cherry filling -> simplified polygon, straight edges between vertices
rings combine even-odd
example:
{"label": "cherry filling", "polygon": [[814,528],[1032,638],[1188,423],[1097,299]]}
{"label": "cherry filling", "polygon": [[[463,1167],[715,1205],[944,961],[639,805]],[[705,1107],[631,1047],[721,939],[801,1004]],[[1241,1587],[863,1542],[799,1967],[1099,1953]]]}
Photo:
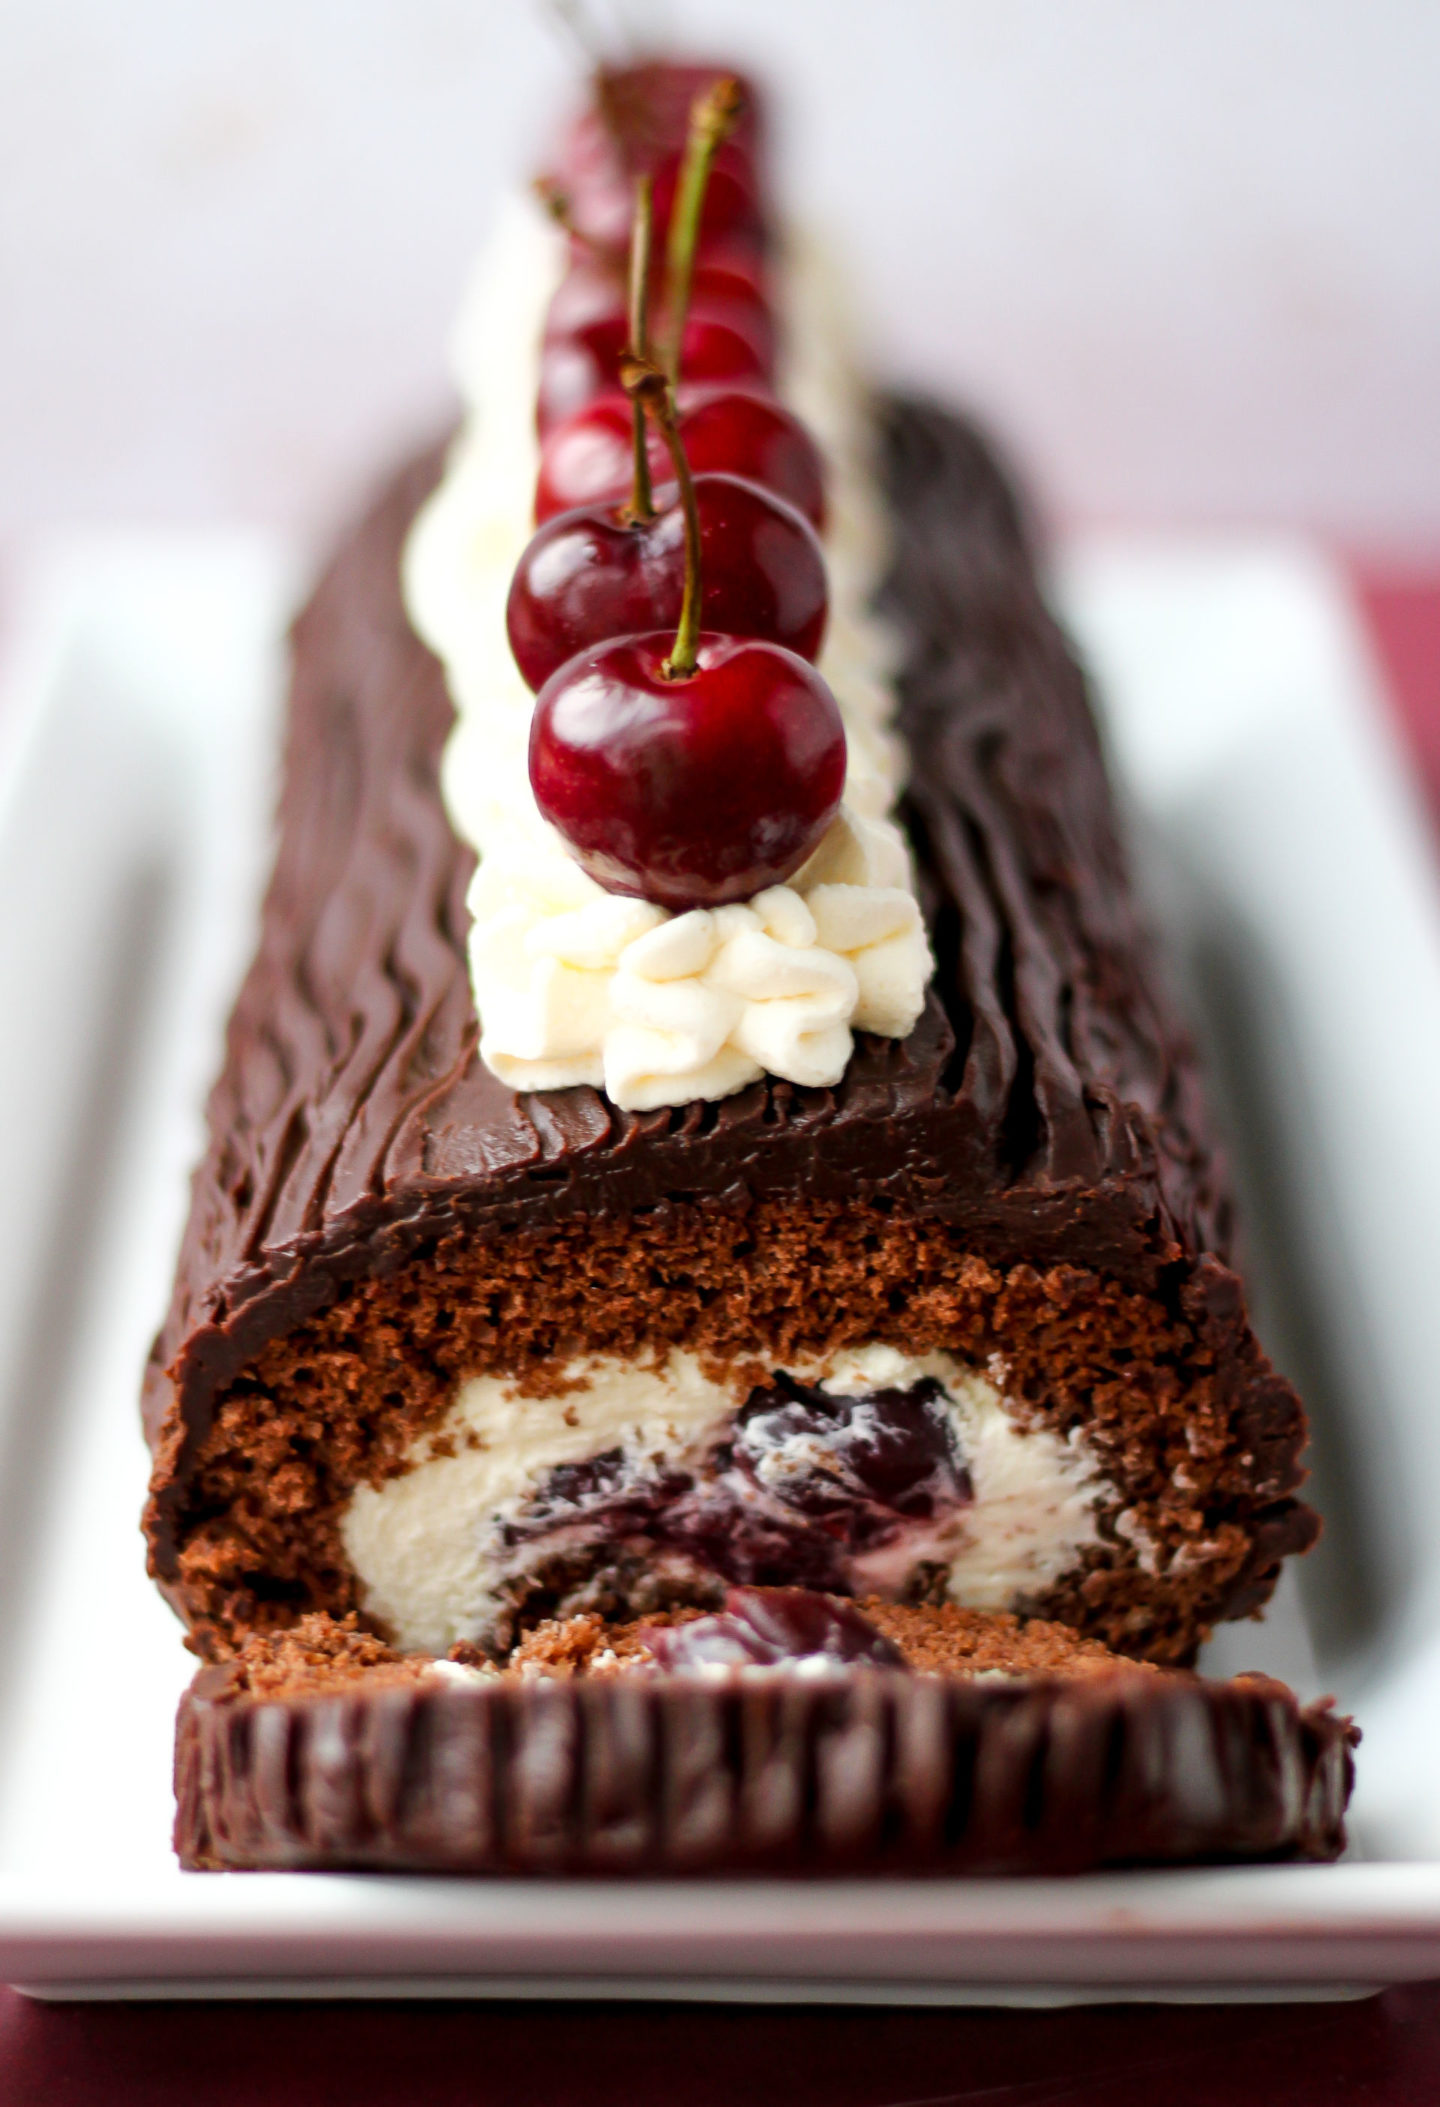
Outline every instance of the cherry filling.
{"label": "cherry filling", "polygon": [[578,1462],[559,1465],[548,1471],[519,1516],[502,1526],[501,1541],[509,1547],[580,1529],[588,1535],[597,1526],[617,1538],[653,1533],[654,1522],[670,1502],[683,1498],[693,1487],[694,1477],[684,1470],[638,1466],[619,1446]]}
{"label": "cherry filling", "polygon": [[657,1662],[664,1668],[773,1666],[783,1663],[812,1662],[904,1667],[904,1656],[850,1603],[800,1588],[736,1588],[728,1590],[724,1612],[647,1632],[645,1641]]}
{"label": "cherry filling", "polygon": [[851,1550],[859,1551],[895,1540],[908,1520],[932,1521],[939,1513],[968,1503],[973,1495],[941,1384],[928,1376],[907,1389],[884,1389],[855,1397],[831,1394],[779,1372],[771,1389],[754,1391],[737,1419],[736,1458],[758,1483]]}
{"label": "cherry filling", "polygon": [[858,1558],[910,1536],[930,1538],[943,1518],[970,1503],[974,1494],[942,1386],[928,1377],[910,1386],[850,1395],[831,1394],[778,1371],[770,1385],[753,1390],[725,1436],[696,1470],[637,1462],[619,1448],[551,1470],[500,1535],[505,1548],[634,1544],[636,1539],[684,1557],[706,1572],[734,1583],[851,1592]]}

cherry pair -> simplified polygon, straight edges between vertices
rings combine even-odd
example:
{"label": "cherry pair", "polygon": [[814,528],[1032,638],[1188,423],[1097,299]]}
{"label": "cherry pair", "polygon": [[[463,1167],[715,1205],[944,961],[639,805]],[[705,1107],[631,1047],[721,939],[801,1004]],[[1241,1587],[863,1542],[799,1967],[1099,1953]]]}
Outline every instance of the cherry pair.
{"label": "cherry pair", "polygon": [[[673,205],[657,202],[656,189],[672,159],[662,158],[658,167],[625,150],[624,109],[616,108],[612,82],[607,128],[627,171],[626,196],[633,184],[646,192],[648,219],[642,284],[634,284],[634,251],[629,302],[621,300],[618,273],[602,248],[574,267],[558,292],[547,321],[537,404],[537,425],[542,434],[613,386],[617,359],[628,344],[638,355],[648,351],[650,337],[633,329],[637,294],[643,318],[648,314],[652,289],[649,232],[657,222],[667,230],[663,315],[653,317],[655,342],[673,382],[684,372],[695,381],[767,381],[773,366],[773,330],[750,251],[733,239],[719,253],[707,254],[707,218],[715,199],[717,167],[744,112],[739,82],[722,76],[695,99],[681,153],[674,161]],[[573,236],[578,236],[573,195],[563,205]]]}
{"label": "cherry pair", "polygon": [[[698,474],[721,470],[765,487],[798,508],[818,530],[825,524],[824,469],[819,451],[805,426],[767,392],[744,386],[686,384],[678,390],[678,426],[692,469]],[[626,396],[616,390],[602,395],[551,430],[542,443],[534,513],[539,524],[572,507],[622,499],[629,486],[633,466],[632,411]],[[669,461],[662,436],[652,428],[647,441],[652,479],[663,482]]]}
{"label": "cherry pair", "polygon": [[[733,473],[691,473],[695,467],[677,427],[673,393],[662,370],[642,355],[650,334],[649,298],[652,281],[653,191],[649,177],[637,182],[626,312],[609,347],[618,375],[630,355],[634,384],[609,415],[593,405],[588,428],[608,445],[624,502],[554,509],[522,555],[507,602],[507,625],[514,655],[527,682],[537,691],[563,663],[585,647],[679,622],[687,574],[686,513],[695,515],[703,577],[699,617],[709,631],[771,639],[813,659],[820,646],[827,611],[824,562],[812,527],[782,497]],[[692,427],[726,465],[725,438],[744,429],[752,452],[782,453],[766,424],[780,414],[758,399],[714,400],[692,414]],[[616,277],[595,269],[571,273],[551,307],[579,341],[586,328],[613,328],[606,306],[618,296]],[[722,85],[696,105],[695,129],[708,154],[737,114]],[[657,512],[651,486],[668,467],[684,488]],[[683,244],[671,260],[671,277],[691,281],[691,250]],[[705,195],[703,182],[688,195],[687,228],[692,236]],[[573,420],[567,430],[583,456],[586,444]]]}
{"label": "cherry pair", "polygon": [[[541,354],[536,420],[542,440],[557,426],[614,390],[618,362],[630,340],[626,313],[617,307],[577,328],[545,338]],[[692,302],[679,336],[676,367],[696,382],[765,384],[772,375],[773,357],[768,321],[763,329],[753,325],[749,312],[730,302]],[[657,337],[665,331],[666,315],[658,317]]]}
{"label": "cherry pair", "polygon": [[[650,406],[666,440],[680,493],[684,565],[677,629],[610,635],[556,664],[540,688],[531,728],[528,769],[537,804],[585,870],[609,891],[645,898],[677,911],[747,899],[792,875],[818,844],[840,804],[846,769],[845,729],[827,684],[799,652],[744,631],[758,616],[782,618],[815,648],[824,618],[824,573],[812,529],[792,507],[736,477],[691,478],[663,374],[633,361],[626,382]],[[537,673],[574,640],[576,616],[629,624],[672,589],[674,532],[664,512],[642,522],[596,508],[557,516],[530,543],[510,596],[510,633],[518,661]],[[713,584],[705,565],[704,485],[712,551],[731,563]],[[726,628],[701,631],[702,610]],[[766,566],[771,535],[781,560]]]}

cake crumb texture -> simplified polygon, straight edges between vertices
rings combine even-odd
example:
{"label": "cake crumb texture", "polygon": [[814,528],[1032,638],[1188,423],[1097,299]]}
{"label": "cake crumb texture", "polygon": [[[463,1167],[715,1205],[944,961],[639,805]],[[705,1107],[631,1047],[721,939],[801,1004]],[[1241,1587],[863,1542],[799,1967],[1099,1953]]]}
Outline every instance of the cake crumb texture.
{"label": "cake crumb texture", "polygon": [[1123,1659],[1098,1639],[1081,1637],[1067,1626],[1043,1619],[974,1611],[950,1602],[934,1606],[890,1603],[874,1597],[862,1599],[858,1605],[873,1625],[899,1649],[911,1670],[954,1676],[997,1674],[1078,1677],[1113,1673],[1118,1667],[1144,1674],[1157,1672],[1150,1664]]}
{"label": "cake crumb texture", "polygon": [[339,1620],[314,1611],[300,1618],[294,1625],[247,1636],[229,1665],[233,1690],[260,1698],[322,1696],[358,1684],[370,1689],[415,1682],[432,1666],[428,1658],[399,1656],[377,1635],[362,1628],[353,1611]]}
{"label": "cake crumb texture", "polygon": [[[910,1671],[960,1679],[996,1675],[1079,1680],[1118,1672],[1149,1676],[1164,1671],[1118,1656],[1102,1644],[1051,1622],[946,1605],[896,1605],[872,1596],[857,1607],[897,1647]],[[429,1655],[400,1655],[350,1613],[339,1619],[312,1611],[290,1626],[249,1636],[220,1671],[226,1696],[264,1699],[320,1697],[355,1688],[375,1689],[419,1682],[437,1665]],[[531,1628],[497,1665],[464,1644],[452,1649],[449,1659],[502,1679],[602,1677],[652,1670],[649,1634],[706,1615],[700,1608],[680,1608],[615,1623],[591,1611],[543,1621]]]}
{"label": "cake crumb texture", "polygon": [[[176,1594],[201,1649],[222,1658],[250,1631],[284,1625],[308,1610],[361,1610],[338,1526],[351,1488],[402,1472],[411,1442],[441,1417],[462,1377],[499,1372],[544,1396],[548,1368],[583,1353],[645,1356],[684,1346],[717,1363],[763,1357],[777,1365],[877,1339],[917,1355],[940,1348],[993,1375],[1023,1422],[1081,1434],[1113,1488],[1101,1505],[1101,1542],[1048,1594],[1022,1608],[1070,1623],[1126,1653],[1184,1662],[1242,1586],[1264,1589],[1293,1533],[1294,1429],[1284,1418],[1257,1429],[1210,1339],[1180,1310],[1075,1266],[995,1268],[965,1251],[955,1228],[887,1207],[773,1200],[740,1211],[676,1203],[640,1219],[568,1222],[498,1238],[447,1237],[388,1275],[359,1282],[335,1303],[268,1346],[220,1400],[195,1466],[177,1533]],[[1278,1510],[1279,1529],[1267,1537],[1266,1509]]]}

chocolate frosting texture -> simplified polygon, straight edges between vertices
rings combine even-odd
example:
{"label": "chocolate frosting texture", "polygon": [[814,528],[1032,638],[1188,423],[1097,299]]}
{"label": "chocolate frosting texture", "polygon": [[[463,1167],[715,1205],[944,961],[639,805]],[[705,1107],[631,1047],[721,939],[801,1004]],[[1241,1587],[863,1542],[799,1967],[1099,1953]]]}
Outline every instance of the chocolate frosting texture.
{"label": "chocolate frosting texture", "polygon": [[187,1867],[362,1867],[479,1873],[695,1873],[711,1871],[1058,1873],[1118,1864],[1243,1857],[1334,1858],[1343,1846],[1353,1730],[1322,1706],[1301,1710],[1287,1689],[1260,1677],[1219,1684],[1125,1671],[1080,1682],[1041,1679],[981,1683],[873,1669],[812,1683],[781,1675],[721,1687],[685,1677],[566,1679],[437,1690],[411,1685],[295,1699],[228,1697],[228,1669],[203,1669],[181,1706],[176,1751],[176,1850]]}

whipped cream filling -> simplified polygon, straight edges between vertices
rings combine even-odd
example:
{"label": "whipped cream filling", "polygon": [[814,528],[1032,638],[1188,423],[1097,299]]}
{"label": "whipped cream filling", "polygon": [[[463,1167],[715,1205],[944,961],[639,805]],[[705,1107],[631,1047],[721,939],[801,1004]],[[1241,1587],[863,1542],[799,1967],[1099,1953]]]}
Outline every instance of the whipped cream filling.
{"label": "whipped cream filling", "polygon": [[514,567],[530,536],[538,453],[533,414],[545,312],[565,265],[565,239],[529,196],[509,200],[460,320],[454,360],[467,416],[440,484],[418,517],[405,549],[402,582],[411,622],[443,662],[457,717],[441,770],[451,821],[480,857],[471,892],[470,964],[485,1063],[515,1090],[593,1084],[623,1108],[642,1109],[730,1095],[768,1072],[803,1085],[830,1086],[842,1077],[857,1029],[904,1037],[918,1020],[933,967],[903,834],[889,816],[903,780],[903,751],[893,733],[895,639],[870,606],[887,564],[886,520],[868,455],[870,433],[862,389],[843,349],[847,334],[823,264],[810,250],[793,248],[782,276],[788,300],[783,398],[807,422],[826,456],[830,617],[820,665],[845,719],[849,759],[843,809],[809,863],[787,883],[733,908],[679,914],[607,893],[582,872],[535,807],[526,761],[533,700],[510,654],[504,612]]}
{"label": "whipped cream filling", "polygon": [[[342,1521],[342,1537],[368,1612],[380,1618],[404,1651],[442,1654],[461,1640],[485,1640],[536,1553],[575,1538],[556,1484],[574,1489],[565,1467],[600,1464],[607,1483],[644,1492],[656,1514],[722,1463],[751,1388],[748,1374],[720,1381],[692,1354],[676,1351],[655,1365],[608,1357],[579,1357],[559,1372],[562,1390],[544,1398],[522,1395],[513,1382],[489,1375],[463,1382],[441,1425],[413,1445],[403,1476],[355,1488]],[[851,1554],[844,1575],[853,1592],[900,1595],[918,1566],[943,1569],[950,1598],[979,1610],[1006,1610],[1057,1581],[1096,1536],[1095,1506],[1106,1485],[1082,1437],[1019,1424],[992,1378],[942,1352],[913,1356],[874,1344],[787,1371],[833,1397],[870,1398],[932,1384],[969,1488],[962,1505],[935,1503]],[[804,1515],[804,1479],[833,1460],[823,1436],[783,1429],[761,1455],[747,1497],[765,1525],[777,1514]],[[644,1526],[592,1510],[601,1541]],[[556,1517],[555,1530],[536,1529],[536,1515]],[[734,1499],[733,1470],[720,1482]],[[743,1504],[735,1512],[742,1527],[751,1519]]]}

